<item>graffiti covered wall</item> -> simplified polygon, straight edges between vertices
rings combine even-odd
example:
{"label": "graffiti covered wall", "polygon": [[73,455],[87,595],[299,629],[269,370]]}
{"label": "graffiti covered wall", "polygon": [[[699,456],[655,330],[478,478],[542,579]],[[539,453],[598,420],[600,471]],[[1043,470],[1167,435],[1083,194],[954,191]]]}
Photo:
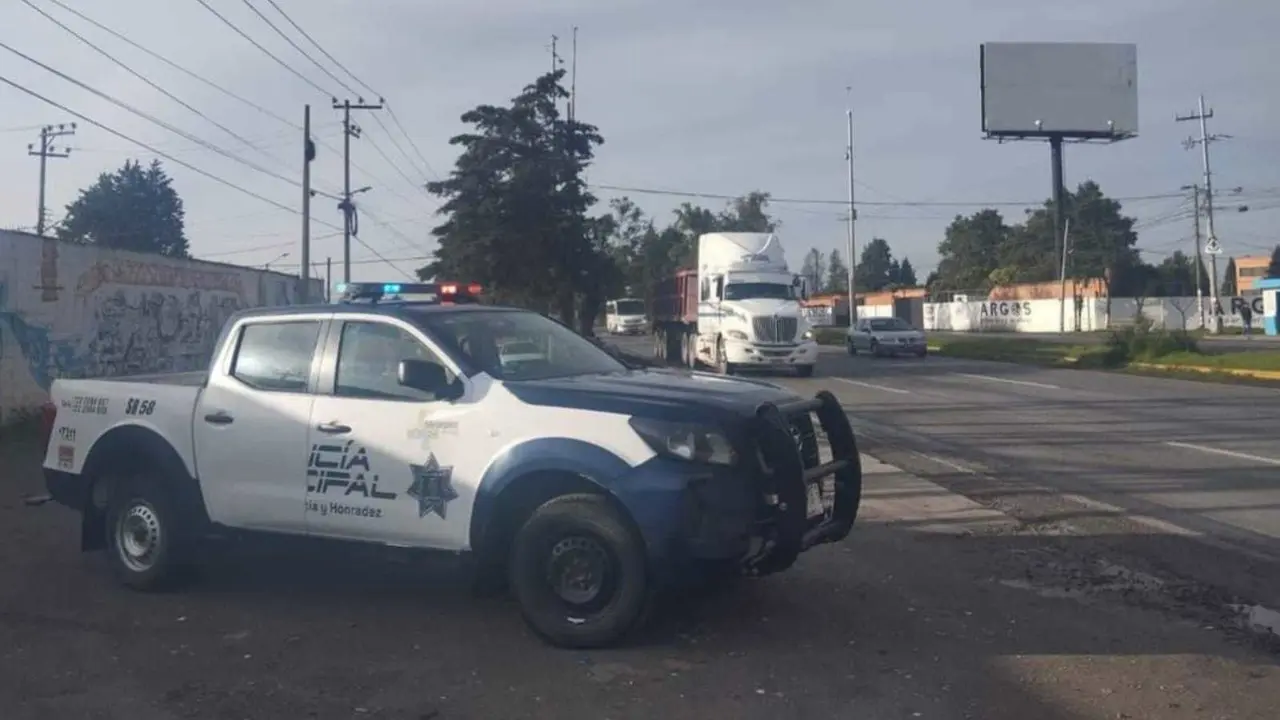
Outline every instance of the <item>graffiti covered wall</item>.
{"label": "graffiti covered wall", "polygon": [[[207,262],[184,260],[63,243],[22,233],[0,231],[0,423],[18,411],[37,407],[45,401],[50,384],[56,377],[88,377],[197,370],[205,367],[223,322],[241,308],[293,304],[297,299],[297,279],[283,274]],[[311,295],[319,298],[322,285],[314,280]]]}

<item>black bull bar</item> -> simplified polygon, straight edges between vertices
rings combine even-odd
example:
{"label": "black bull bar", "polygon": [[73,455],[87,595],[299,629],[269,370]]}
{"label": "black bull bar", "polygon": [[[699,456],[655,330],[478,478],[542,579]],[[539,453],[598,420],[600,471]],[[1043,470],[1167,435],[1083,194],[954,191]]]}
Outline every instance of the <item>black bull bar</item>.
{"label": "black bull bar", "polygon": [[[756,484],[762,501],[756,519],[760,545],[742,561],[747,574],[761,576],[785,570],[793,564],[800,553],[816,545],[843,540],[851,531],[860,503],[862,479],[860,457],[852,427],[837,398],[829,391],[821,391],[812,398],[783,403],[764,403],[756,409],[752,431],[759,451]],[[817,517],[810,517],[807,509],[810,484],[823,482],[828,476],[834,476],[834,504]],[[832,453],[830,460],[822,463],[818,433],[820,428]]]}

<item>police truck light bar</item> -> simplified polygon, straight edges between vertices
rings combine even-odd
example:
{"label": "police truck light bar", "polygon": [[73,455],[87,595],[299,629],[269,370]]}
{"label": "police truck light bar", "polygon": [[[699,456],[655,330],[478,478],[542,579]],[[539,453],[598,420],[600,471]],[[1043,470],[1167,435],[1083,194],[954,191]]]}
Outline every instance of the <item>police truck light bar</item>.
{"label": "police truck light bar", "polygon": [[408,300],[408,296],[427,296],[428,301],[461,303],[470,302],[477,302],[483,287],[478,283],[438,282],[436,283],[343,283],[336,286],[339,302],[367,301],[371,303],[376,303],[383,300]]}

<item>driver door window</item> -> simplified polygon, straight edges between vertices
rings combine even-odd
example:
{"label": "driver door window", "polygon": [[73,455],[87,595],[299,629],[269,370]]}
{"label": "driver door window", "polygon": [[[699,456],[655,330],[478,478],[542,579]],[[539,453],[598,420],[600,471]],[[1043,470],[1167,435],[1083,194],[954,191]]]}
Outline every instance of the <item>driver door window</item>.
{"label": "driver door window", "polygon": [[337,397],[425,402],[436,399],[434,394],[400,385],[398,379],[399,364],[402,360],[413,359],[442,364],[436,356],[417,339],[401,328],[386,323],[368,322],[346,322],[343,326],[338,355],[334,393]]}

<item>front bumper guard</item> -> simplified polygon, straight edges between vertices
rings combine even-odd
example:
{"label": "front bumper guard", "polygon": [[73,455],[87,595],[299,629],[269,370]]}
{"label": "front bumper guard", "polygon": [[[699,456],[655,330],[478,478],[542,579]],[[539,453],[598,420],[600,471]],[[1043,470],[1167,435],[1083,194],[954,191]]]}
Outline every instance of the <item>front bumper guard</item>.
{"label": "front bumper guard", "polygon": [[[818,544],[837,542],[848,536],[854,523],[860,502],[862,478],[860,458],[853,430],[838,399],[829,391],[821,391],[814,398],[780,404],[764,403],[756,409],[753,426],[754,441],[759,449],[756,489],[761,500],[757,521],[757,533],[761,540],[759,547],[742,560],[744,570],[748,575],[761,576],[783,571],[793,565],[799,554]],[[832,508],[819,517],[809,518],[807,510],[809,484],[834,476],[834,502]],[[825,436],[831,452],[831,461],[820,461],[819,427]]]}

